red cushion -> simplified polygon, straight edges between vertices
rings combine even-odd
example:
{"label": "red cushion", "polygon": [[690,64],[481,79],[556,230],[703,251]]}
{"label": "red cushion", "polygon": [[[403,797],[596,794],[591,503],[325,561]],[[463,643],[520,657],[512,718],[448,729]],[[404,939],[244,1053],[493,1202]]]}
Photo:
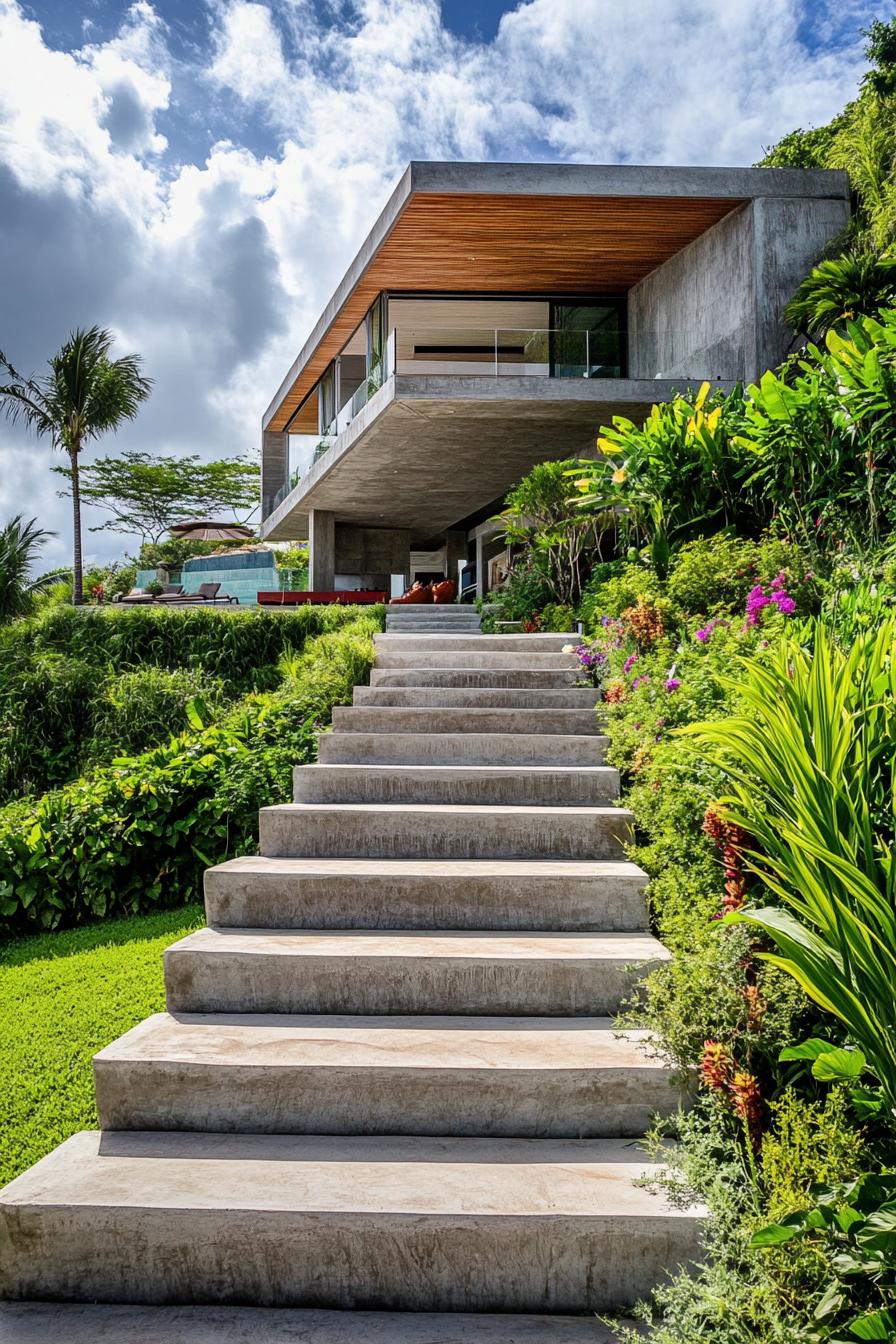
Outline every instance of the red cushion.
{"label": "red cushion", "polygon": [[428,585],[410,589],[403,596],[392,599],[391,604],[427,604],[432,603],[433,598],[432,588]]}
{"label": "red cushion", "polygon": [[456,597],[457,586],[454,580],[446,580],[432,584],[432,599],[434,603],[439,604],[453,603]]}

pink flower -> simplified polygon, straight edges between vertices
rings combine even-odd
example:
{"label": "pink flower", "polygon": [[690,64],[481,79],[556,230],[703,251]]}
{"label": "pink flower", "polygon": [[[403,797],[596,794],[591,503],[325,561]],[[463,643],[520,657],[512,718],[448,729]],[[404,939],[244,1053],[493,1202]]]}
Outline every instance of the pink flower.
{"label": "pink flower", "polygon": [[624,661],[623,668],[623,672],[627,674],[638,660],[638,656],[637,653],[633,653]]}
{"label": "pink flower", "polygon": [[778,609],[782,614],[793,614],[796,610],[796,603],[794,599],[787,595],[783,594],[776,594],[775,598]]}

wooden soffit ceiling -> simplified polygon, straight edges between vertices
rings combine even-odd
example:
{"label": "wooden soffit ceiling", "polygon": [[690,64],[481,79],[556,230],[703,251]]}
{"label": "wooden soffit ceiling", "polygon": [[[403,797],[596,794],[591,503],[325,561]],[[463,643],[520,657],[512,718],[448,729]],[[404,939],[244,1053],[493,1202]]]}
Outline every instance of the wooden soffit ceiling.
{"label": "wooden soffit ceiling", "polygon": [[624,292],[740,205],[742,200],[690,197],[512,196],[505,194],[417,193],[412,196],[289,389],[267,427],[282,431],[331,361],[341,350],[380,291],[563,293]]}

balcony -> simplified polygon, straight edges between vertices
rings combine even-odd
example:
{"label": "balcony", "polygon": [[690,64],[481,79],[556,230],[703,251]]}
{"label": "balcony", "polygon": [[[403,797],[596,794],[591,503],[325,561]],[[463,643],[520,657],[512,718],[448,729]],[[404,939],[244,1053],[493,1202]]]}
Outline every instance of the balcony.
{"label": "balcony", "polygon": [[311,508],[327,509],[372,526],[405,526],[421,537],[436,534],[500,496],[537,461],[592,453],[597,432],[617,414],[643,418],[654,402],[707,380],[728,389],[743,378],[743,349],[736,336],[701,350],[693,349],[693,334],[671,330],[638,331],[467,325],[455,327],[407,324],[391,328],[377,372],[354,388],[322,434],[308,440],[307,462],[284,484],[263,526],[264,535],[273,539],[292,536]]}

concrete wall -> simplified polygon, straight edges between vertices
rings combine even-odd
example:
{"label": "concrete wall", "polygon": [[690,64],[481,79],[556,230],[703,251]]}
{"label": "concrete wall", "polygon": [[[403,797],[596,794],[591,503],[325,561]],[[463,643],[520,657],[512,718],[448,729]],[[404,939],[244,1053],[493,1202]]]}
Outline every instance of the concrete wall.
{"label": "concrete wall", "polygon": [[390,591],[392,574],[408,575],[410,548],[410,532],[406,529],[368,527],[337,523],[335,527],[335,556],[336,588],[362,586]]}
{"label": "concrete wall", "polygon": [[801,279],[848,222],[849,202],[836,199],[758,198],[739,208],[632,288],[629,294],[629,373],[632,378],[681,378],[692,384],[704,380],[753,380],[786,355],[792,336],[780,314]]}

